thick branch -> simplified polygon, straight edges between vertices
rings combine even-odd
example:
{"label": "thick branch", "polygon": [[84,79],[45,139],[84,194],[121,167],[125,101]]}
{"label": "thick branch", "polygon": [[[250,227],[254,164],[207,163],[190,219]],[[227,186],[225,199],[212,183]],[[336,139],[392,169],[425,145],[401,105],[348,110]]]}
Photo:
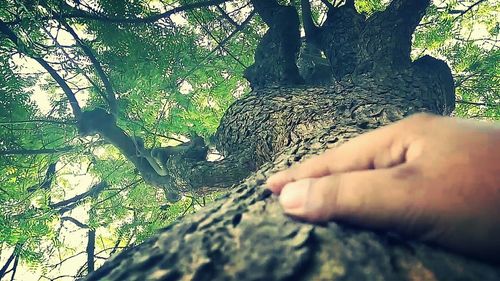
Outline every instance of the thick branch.
{"label": "thick branch", "polygon": [[17,256],[19,253],[21,246],[21,244],[17,243],[19,244],[16,244],[13,250],[13,251],[5,263],[0,270],[0,279],[1,279],[6,275],[8,268],[12,262]]}
{"label": "thick branch", "polygon": [[64,79],[59,75],[55,69],[51,66],[42,58],[32,54],[27,53],[27,48],[24,44],[12,30],[0,19],[0,32],[7,36],[16,46],[19,51],[27,55],[38,62],[51,76],[58,84],[64,92],[70,103],[74,116],[78,118],[81,114],[81,109],[75,96],[73,92]]}
{"label": "thick branch", "polygon": [[345,4],[343,5],[353,8],[355,7],[355,1],[353,0],[345,0]]}
{"label": "thick branch", "polygon": [[333,7],[329,8],[326,21],[321,27],[320,38],[320,45],[325,54],[328,59],[334,77],[338,80],[349,74],[353,73],[357,65],[357,56],[359,48],[359,36],[365,26],[365,17],[357,12],[354,8],[349,5],[344,5],[337,8]]}
{"label": "thick branch", "polygon": [[302,18],[303,26],[304,28],[306,41],[309,43],[314,42],[315,44],[317,39],[318,27],[314,24],[312,15],[311,8],[310,0],[301,0]]}
{"label": "thick branch", "polygon": [[17,271],[19,260],[19,255],[16,255],[13,266],[11,270],[12,270],[11,279],[11,281],[12,281],[16,280],[14,279]]}
{"label": "thick branch", "polygon": [[281,7],[277,2],[276,0],[253,0],[251,1],[255,9],[266,24],[270,27],[273,25],[274,20],[274,16],[280,8]]}
{"label": "thick branch", "polygon": [[41,184],[34,185],[28,188],[27,191],[29,192],[33,192],[39,189],[43,189],[47,190],[51,187],[52,183],[53,180],[55,176],[56,170],[57,161],[54,162],[49,164],[44,178]]}
{"label": "thick branch", "polygon": [[158,174],[148,160],[141,155],[142,151],[138,150],[135,140],[126,134],[121,128],[117,126],[114,116],[101,109],[97,109],[83,112],[79,124],[79,131],[82,136],[86,136],[95,134],[99,134],[106,140],[118,148],[123,155],[136,167],[146,181],[152,184],[160,186],[164,186],[169,184],[169,178]]}
{"label": "thick branch", "polygon": [[78,35],[70,25],[63,20],[60,20],[61,23],[66,29],[73,37],[77,43],[87,56],[90,60],[103,84],[107,95],[107,99],[106,100],[110,106],[110,110],[112,114],[117,114],[118,109],[117,106],[115,93],[111,84],[100,63],[95,56],[94,53],[90,47],[84,43]]}
{"label": "thick branch", "polygon": [[369,72],[378,73],[384,71],[383,69],[391,71],[397,71],[409,67],[411,61],[410,56],[412,35],[423,16],[430,2],[429,0],[412,1],[406,0],[393,0],[387,8],[383,11],[372,15],[367,21],[367,26],[360,36],[357,73],[362,73]]}
{"label": "thick branch", "polygon": [[103,181],[93,186],[87,191],[71,198],[66,200],[51,204],[50,207],[55,209],[59,208],[58,213],[62,214],[76,207],[80,201],[88,197],[93,196],[94,196],[99,193],[107,187],[108,185],[107,183]]}
{"label": "thick branch", "polygon": [[300,23],[297,11],[293,6],[281,6],[274,0],[252,0],[254,7],[264,21],[269,27],[269,29],[261,40],[257,48],[255,55],[255,63],[246,69],[244,76],[250,83],[252,88],[269,86],[302,84],[304,81],[300,75],[296,63],[296,59],[300,46],[300,33],[299,29]]}
{"label": "thick branch", "polygon": [[71,222],[77,226],[81,228],[85,228],[85,229],[89,228],[89,226],[72,217],[67,216],[63,216],[62,218],[61,216],[61,221],[67,221]]}
{"label": "thick branch", "polygon": [[205,188],[210,189],[219,189],[228,188],[238,183],[256,169],[254,161],[250,160],[251,154],[241,150],[240,153],[230,156],[222,160],[213,162],[205,161],[188,161],[180,157],[174,157],[168,161],[167,168],[175,186],[184,190],[201,191]]}
{"label": "thick branch", "polygon": [[94,265],[95,259],[94,261],[95,243],[96,233],[95,229],[89,229],[88,234],[88,240],[86,249],[87,257],[87,266],[88,272],[89,274],[94,271]]}
{"label": "thick branch", "polygon": [[[166,169],[160,166],[161,172],[160,174],[157,166],[161,163],[157,162],[150,150],[144,148],[144,144],[137,138],[133,138],[127,135],[122,129],[117,126],[113,116],[101,109],[94,109],[96,110],[83,112],[79,126],[80,134],[84,135],[91,135],[97,133],[120,150],[123,155],[134,165],[141,174],[145,181],[156,186],[164,188],[165,190],[174,192],[185,191],[200,187],[199,185],[187,184],[182,183],[191,173],[187,165],[193,164],[187,154],[189,150],[181,154],[173,154],[178,156],[178,162],[184,163],[183,168],[179,170],[181,176],[177,177],[172,171],[175,169]],[[176,158],[169,154],[166,159],[171,159]],[[205,179],[208,177],[199,177],[199,179]],[[204,182],[203,186],[210,185]],[[160,164],[165,164],[167,160],[164,161]],[[238,180],[243,179],[239,176]],[[200,162],[200,159],[195,160]],[[177,180],[180,178],[184,180]]]}

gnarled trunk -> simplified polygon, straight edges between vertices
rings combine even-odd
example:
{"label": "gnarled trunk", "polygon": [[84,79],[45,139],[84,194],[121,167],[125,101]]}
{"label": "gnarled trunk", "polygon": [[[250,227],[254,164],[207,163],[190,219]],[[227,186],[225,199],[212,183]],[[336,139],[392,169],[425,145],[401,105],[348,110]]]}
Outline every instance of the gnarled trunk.
{"label": "gnarled trunk", "polygon": [[[368,280],[489,280],[500,278],[500,272],[496,268],[389,234],[371,232],[331,222],[323,225],[313,225],[296,221],[282,214],[277,200],[264,187],[265,178],[270,174],[364,132],[400,119],[415,112],[424,111],[448,115],[454,108],[454,89],[450,70],[444,62],[425,56],[414,62],[410,60],[411,35],[425,11],[429,1],[394,0],[385,11],[366,19],[355,12],[352,0],[338,8],[331,8],[324,26],[317,27],[303,19],[306,35],[302,43],[312,45],[300,48],[299,19],[296,9],[279,5],[273,0],[253,0],[254,7],[269,27],[256,52],[255,64],[247,70],[246,77],[254,88],[251,93],[233,104],[222,119],[216,137],[217,148],[225,157],[233,160],[238,170],[242,167],[256,171],[232,189],[231,193],[204,209],[163,230],[154,238],[122,253],[89,276],[88,280]],[[318,72],[301,69],[296,63],[299,50],[312,50],[325,56],[323,64],[305,61],[306,67],[328,65],[329,74],[317,76]],[[302,0],[303,15],[307,15],[308,3]]]}

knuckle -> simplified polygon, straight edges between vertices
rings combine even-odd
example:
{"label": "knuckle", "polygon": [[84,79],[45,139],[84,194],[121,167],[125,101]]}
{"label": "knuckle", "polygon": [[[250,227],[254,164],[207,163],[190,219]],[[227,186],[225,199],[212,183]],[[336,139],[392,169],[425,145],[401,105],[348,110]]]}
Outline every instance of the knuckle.
{"label": "knuckle", "polygon": [[396,180],[404,180],[413,179],[422,175],[422,171],[421,170],[418,166],[414,165],[403,165],[398,167],[391,170],[391,174],[390,175]]}
{"label": "knuckle", "polygon": [[343,196],[343,192],[345,192],[346,188],[350,188],[347,185],[344,174],[340,174],[335,176],[330,177],[330,183],[332,186],[328,195],[329,198],[330,212],[329,216],[333,218],[341,215],[345,210],[345,203]]}
{"label": "knuckle", "polygon": [[413,137],[418,136],[430,131],[431,127],[435,126],[438,116],[430,113],[422,112],[413,115],[403,121],[402,124],[405,129],[404,131],[407,138],[408,137],[413,136]]}
{"label": "knuckle", "polygon": [[335,213],[335,205],[336,189],[333,182],[331,181],[331,177],[325,177],[317,179],[308,179],[308,189],[306,203],[304,207],[304,218],[310,221],[320,222],[327,221],[333,218]]}

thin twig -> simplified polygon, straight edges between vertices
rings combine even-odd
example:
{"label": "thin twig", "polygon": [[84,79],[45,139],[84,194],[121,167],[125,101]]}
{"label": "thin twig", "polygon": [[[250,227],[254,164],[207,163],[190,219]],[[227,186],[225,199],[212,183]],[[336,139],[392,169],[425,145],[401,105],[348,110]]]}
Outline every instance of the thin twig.
{"label": "thin twig", "polygon": [[[141,24],[152,23],[157,21],[171,16],[174,14],[198,8],[201,8],[221,4],[230,0],[211,0],[209,1],[201,2],[183,5],[172,9],[163,13],[158,14],[143,18],[138,17],[134,18],[125,18],[111,17],[98,13],[91,13],[83,10],[75,9],[72,6],[73,11],[68,13],[62,13],[58,15],[54,16],[49,16],[40,18],[40,20],[67,19],[71,19],[76,18],[100,21],[111,23],[132,24]],[[7,25],[15,25],[21,23],[24,19],[20,19],[10,22],[6,22]]]}

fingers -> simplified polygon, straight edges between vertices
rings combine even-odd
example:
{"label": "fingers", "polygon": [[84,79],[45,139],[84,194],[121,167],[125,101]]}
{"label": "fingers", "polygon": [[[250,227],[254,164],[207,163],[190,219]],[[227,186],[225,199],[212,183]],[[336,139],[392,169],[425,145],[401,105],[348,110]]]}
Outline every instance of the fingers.
{"label": "fingers", "polygon": [[332,149],[322,154],[308,159],[303,162],[299,164],[295,165],[288,169],[277,173],[273,175],[268,179],[266,183],[268,188],[275,193],[279,194],[284,185],[290,182],[293,182],[300,179],[309,178],[313,178],[325,176],[331,174],[332,158]]}
{"label": "fingers", "polygon": [[378,131],[374,131],[356,138],[336,148],[331,149],[320,155],[306,160],[302,163],[293,166],[289,169],[278,173],[270,177],[267,182],[268,185],[273,192],[279,193],[285,184],[294,181],[306,178],[317,178],[336,173],[374,168],[373,161],[377,152],[387,149],[393,136],[386,133],[390,128],[383,128],[382,132]]}
{"label": "fingers", "polygon": [[413,208],[415,200],[419,200],[418,187],[413,180],[418,172],[413,168],[406,165],[400,168],[360,171],[345,173],[335,174],[319,178],[302,179],[288,184],[283,188],[279,199],[285,213],[305,220],[319,222],[333,219],[347,221],[360,225],[382,229],[393,228],[406,228],[402,226],[398,226],[397,223],[411,223],[415,221],[419,213]]}
{"label": "fingers", "polygon": [[[421,130],[430,121],[436,118],[436,116],[428,114],[421,113],[387,126],[370,132],[357,137],[338,147],[327,151],[321,155],[311,158],[284,171],[278,173],[270,177],[267,182],[267,186],[275,193],[280,193],[284,185],[290,182],[306,178],[314,178],[321,177],[335,173],[373,169],[387,168],[402,164],[409,158],[416,158],[421,151],[416,144],[412,150],[408,151],[408,149],[417,136],[414,132]],[[411,155],[407,155],[409,151]]]}

